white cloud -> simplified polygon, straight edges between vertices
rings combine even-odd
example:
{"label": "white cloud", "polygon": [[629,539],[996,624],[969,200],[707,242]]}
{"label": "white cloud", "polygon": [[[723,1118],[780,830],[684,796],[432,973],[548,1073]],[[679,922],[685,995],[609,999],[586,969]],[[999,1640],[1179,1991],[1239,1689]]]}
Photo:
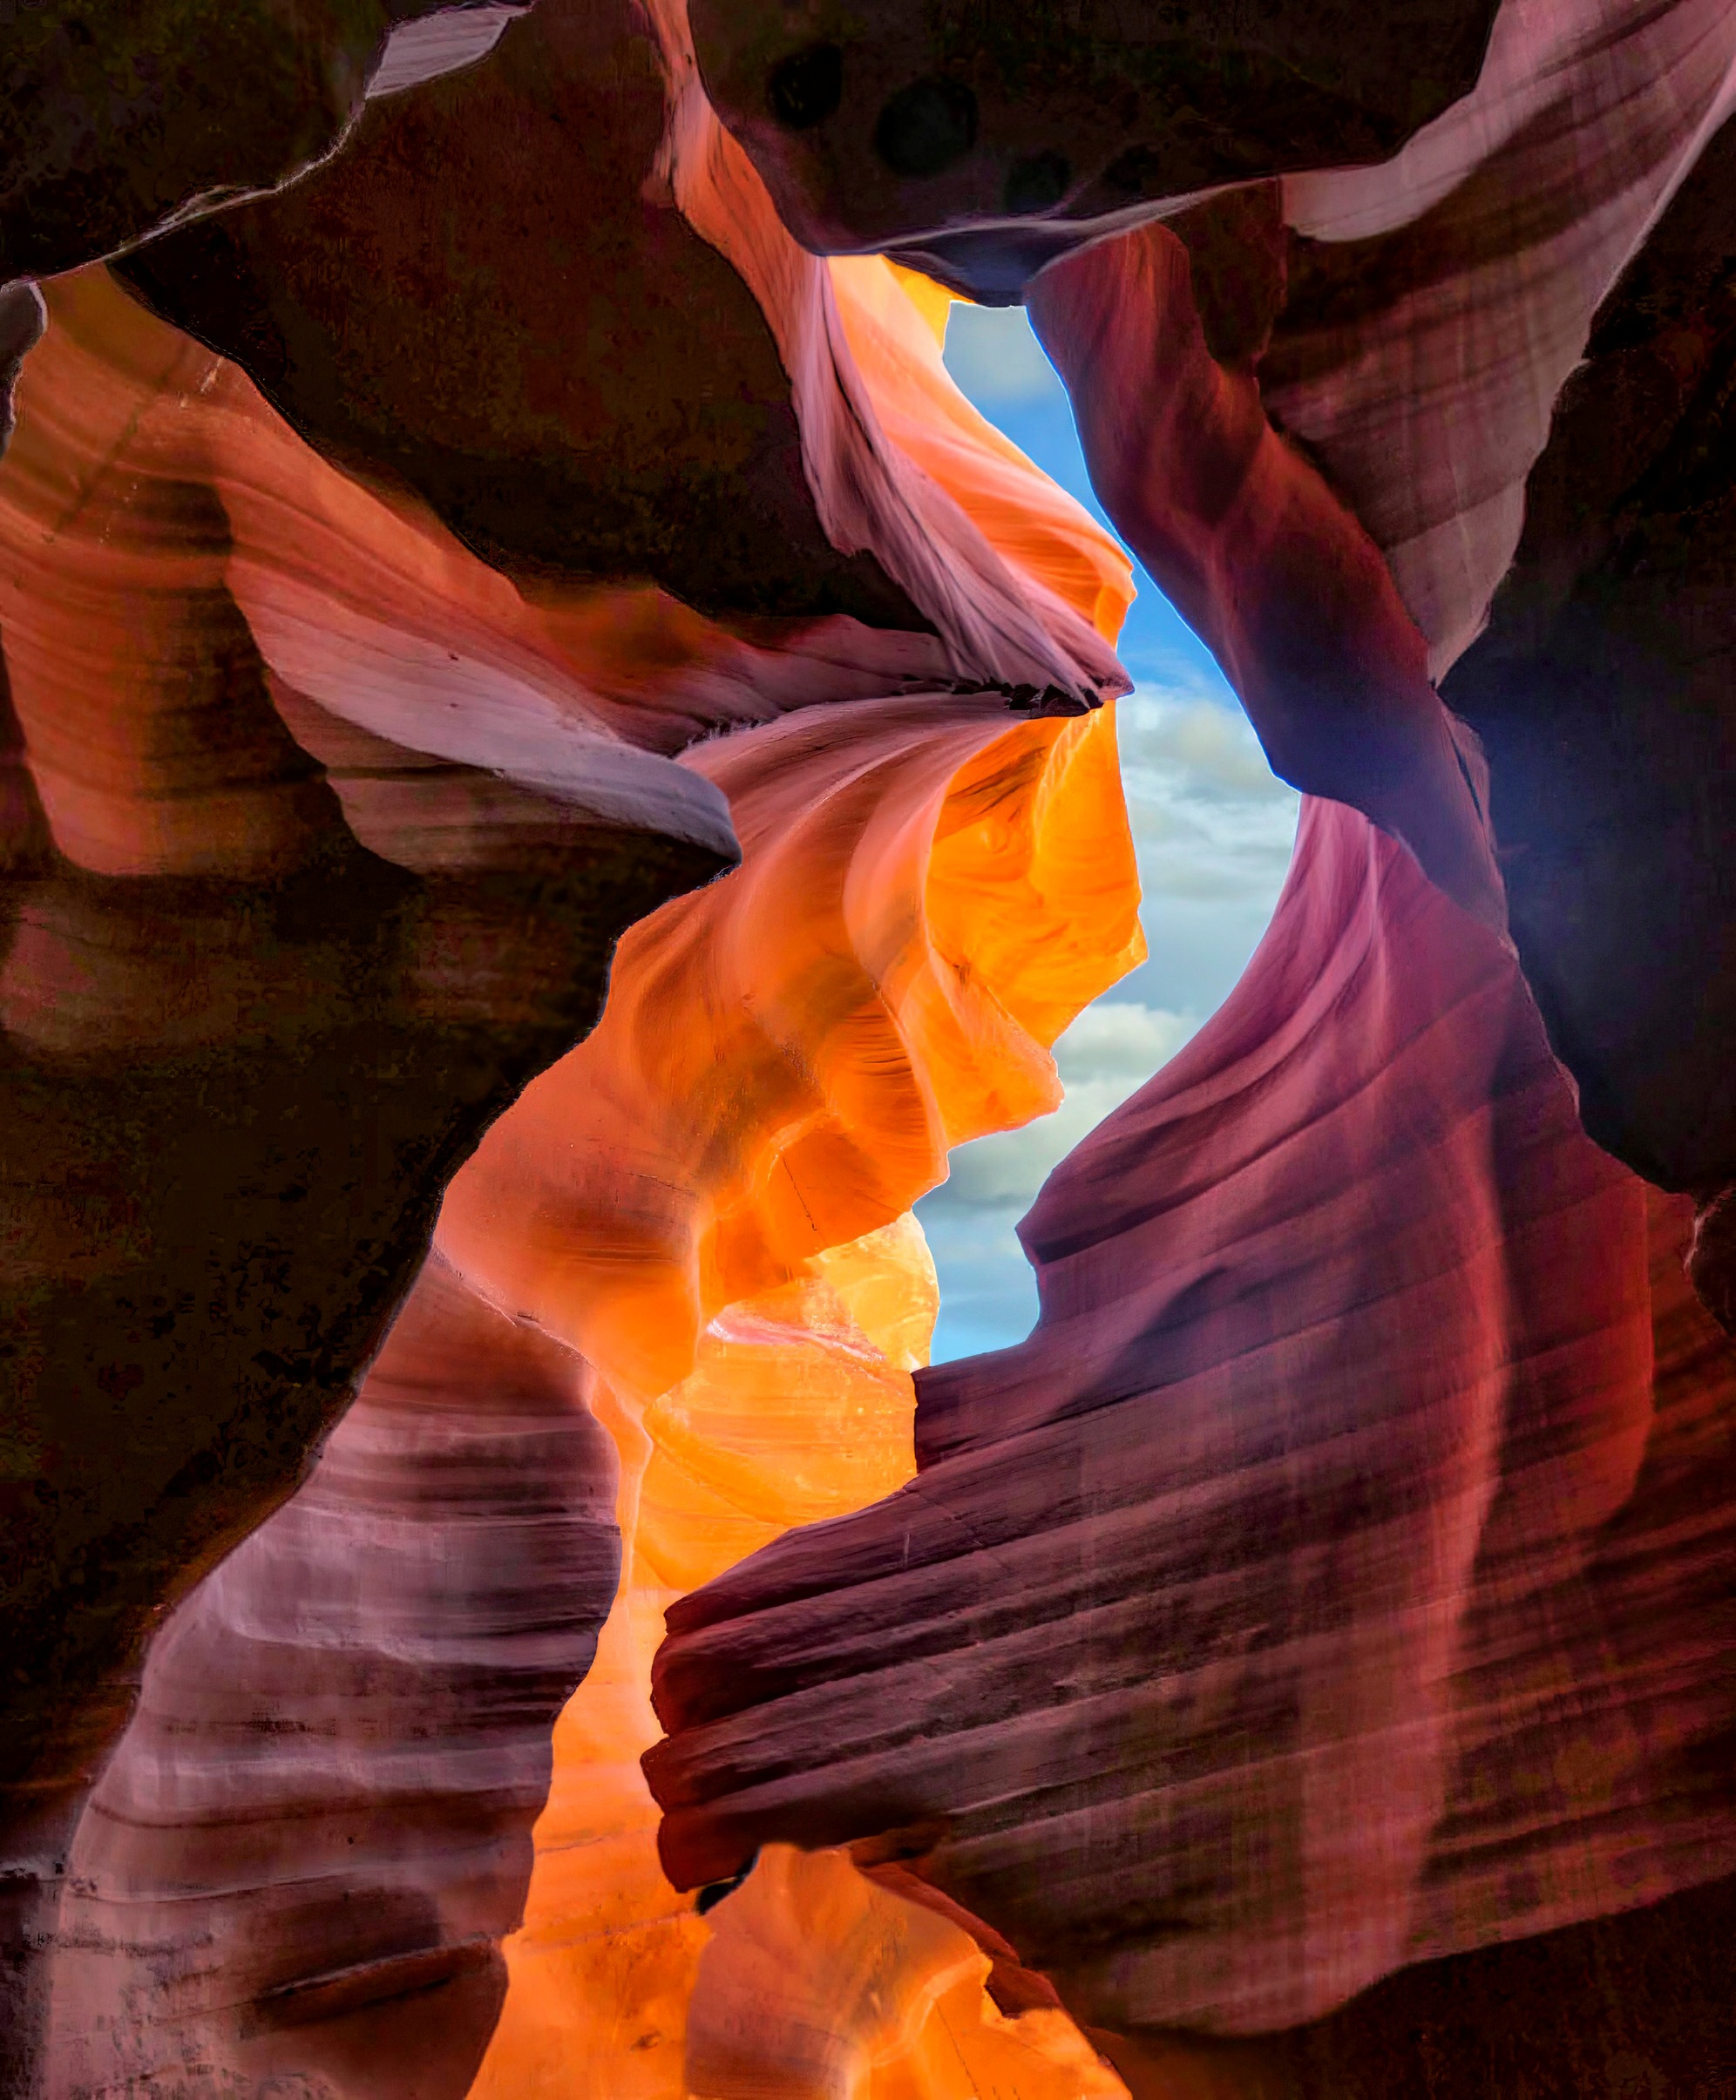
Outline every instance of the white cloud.
{"label": "white cloud", "polygon": [[1049,1171],[1092,1129],[1138,1088],[1188,1040],[1197,1026],[1197,1019],[1130,1002],[1099,1002],[1082,1013],[1055,1045],[1056,1061],[1066,1093],[1061,1107],[1028,1125],[959,1147],[951,1155],[949,1181],[927,1202],[940,1209],[997,1209],[1012,1206],[1014,1218],[1027,1208]]}
{"label": "white cloud", "polygon": [[1159,776],[1168,791],[1224,801],[1239,801],[1276,805],[1291,799],[1291,790],[1273,776],[1246,716],[1227,694],[1221,699],[1173,681],[1165,688],[1136,689],[1118,705],[1118,731],[1125,774]]}
{"label": "white cloud", "polygon": [[[1264,925],[1288,865],[1299,801],[1293,791],[1272,775],[1250,725],[1235,701],[1175,684],[1155,690],[1141,688],[1117,706],[1122,769],[1146,904],[1147,933],[1155,959],[1162,960],[1162,919],[1166,904],[1258,904]],[[1240,923],[1228,944],[1238,969],[1247,952]],[[1166,992],[1164,1002],[1199,1007],[1198,994],[1178,998]]]}
{"label": "white cloud", "polygon": [[945,349],[946,363],[961,390],[992,420],[1003,409],[1050,399],[1061,392],[1059,379],[1033,332],[1022,308],[996,308],[957,303],[951,308]]}
{"label": "white cloud", "polygon": [[1112,1003],[1101,1000],[1083,1011],[1056,1043],[1054,1056],[1070,1097],[1076,1086],[1128,1083],[1129,1092],[1138,1087],[1180,1048],[1197,1026],[1197,1018],[1129,1001]]}

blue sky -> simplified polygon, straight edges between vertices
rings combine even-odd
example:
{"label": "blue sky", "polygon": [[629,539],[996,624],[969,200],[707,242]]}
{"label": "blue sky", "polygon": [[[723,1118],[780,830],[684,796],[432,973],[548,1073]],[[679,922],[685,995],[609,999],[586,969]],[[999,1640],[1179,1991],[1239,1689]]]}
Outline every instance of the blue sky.
{"label": "blue sky", "polygon": [[[939,1271],[942,1308],[933,1350],[936,1362],[1008,1345],[1027,1334],[1037,1311],[1034,1281],[1014,1230],[1049,1170],[1081,1138],[1172,1055],[1228,993],[1267,925],[1287,867],[1297,815],[1297,796],[1271,776],[1236,701],[1210,654],[1140,569],[1137,597],[1118,646],[1136,689],[1118,708],[1122,769],[1143,891],[1142,914],[1151,957],[1081,1015],[1055,1048],[1067,1098],[1062,1108],[1028,1127],[955,1149],[949,1181],[917,1205]],[[946,359],[960,387],[1033,459],[1098,516],[1064,390],[1020,310],[953,306]]]}

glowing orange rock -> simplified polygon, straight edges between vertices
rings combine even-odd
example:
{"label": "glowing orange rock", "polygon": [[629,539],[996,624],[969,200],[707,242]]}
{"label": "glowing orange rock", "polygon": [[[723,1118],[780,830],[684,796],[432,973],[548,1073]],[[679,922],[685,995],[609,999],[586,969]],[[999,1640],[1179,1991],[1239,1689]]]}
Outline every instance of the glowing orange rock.
{"label": "glowing orange rock", "polygon": [[[1047,1046],[1092,992],[1140,958],[1133,875],[1109,715],[1011,728],[980,698],[931,696],[804,715],[696,749],[688,761],[725,788],[747,857],[738,878],[640,927],[618,956],[608,1016],[598,1037],[532,1087],[448,1195],[439,1243],[478,1287],[574,1343],[604,1374],[596,1404],[623,1450],[624,1582],[594,1667],[557,1729],[555,1775],[522,1932],[506,1946],[512,1982],[478,2098],[559,2089],[608,2100],[673,2100],[687,2093],[688,2000],[698,1989],[703,2020],[759,2032],[770,2063],[785,2042],[756,2020],[750,1974],[701,1961],[711,1929],[665,1880],[654,1853],[655,1812],[635,1760],[656,1737],[648,1680],[667,1604],[797,1521],[843,1514],[909,1476],[910,1370],[925,1359],[935,1288],[919,1232],[898,1213],[943,1173],[946,1146],[1037,1114],[1057,1099]],[[926,2006],[927,1957],[912,1953],[887,1968],[909,2028],[876,2072],[890,2097],[949,2034],[987,2078],[1015,2065],[1034,2094],[1118,2090],[1058,2011],[1005,2017],[982,1993],[983,1961],[952,1927],[944,2015]],[[1126,600],[1125,569],[1098,533],[996,440],[977,455],[955,437],[939,457],[956,492],[980,491],[985,532],[1095,615]],[[841,293],[877,403],[906,382],[872,360],[890,350],[920,373],[919,317],[890,274],[865,273]],[[849,1936],[822,1896],[844,1870],[790,1864],[754,1904],[768,1930],[806,1938],[818,1980]],[[851,1878],[844,1909],[896,1936],[906,1907]]]}
{"label": "glowing orange rock", "polygon": [[[570,1340],[603,1371],[598,1408],[623,1448],[624,1586],[592,1672],[556,1731],[556,1772],[522,1934],[506,1950],[513,1981],[477,2094],[519,2093],[584,2073],[597,2097],[682,2094],[685,2007],[707,1929],[664,1879],[655,1856],[655,1813],[635,1760],[657,1736],[648,1683],[667,1604],[797,1521],[844,1513],[909,1476],[910,1368],[925,1355],[934,1287],[919,1234],[909,1223],[838,1246],[938,1179],[946,1142],[1034,1114],[1055,1098],[1044,1040],[1137,952],[1129,865],[1069,898],[1061,880],[1087,836],[1115,837],[1122,821],[1108,715],[1005,729],[974,701],[928,699],[777,724],[694,754],[727,783],[747,855],[738,879],[639,927],[619,955],[608,1015],[596,1038],[534,1086],[448,1194],[439,1243],[478,1287]],[[939,928],[967,929],[984,895],[999,904],[960,951],[941,945]]]}
{"label": "glowing orange rock", "polygon": [[1058,2009],[1035,2009],[1014,2018],[1000,2014],[984,1989],[990,1962],[965,1930],[932,1912],[889,1896],[837,1853],[804,1854],[782,1846],[769,1848],[743,1888],[710,1914],[714,1936],[701,1958],[689,2012],[687,2083],[695,2100],[970,2100],[1003,2093],[1022,2100],[1123,2100],[1122,2083]]}
{"label": "glowing orange rock", "polygon": [[[270,417],[239,373],[146,316],[97,274],[51,288],[54,326],[25,361],[18,425],[0,471],[0,644],[3,645],[6,959],[0,971],[10,1245],[0,1313],[10,1338],[0,1391],[9,1670],[1,1730],[0,2084],[23,2090],[45,2003],[38,1985],[78,1802],[125,1721],[142,1642],[164,1608],[294,1488],[311,1446],[342,1412],[425,1255],[441,1188],[484,1124],[595,1019],[620,926],[735,857],[725,807],[694,775],[581,728],[576,676],[487,618],[499,579],[326,470]],[[328,569],[364,594],[382,570],[399,584],[376,600],[370,674],[318,676],[319,590]],[[297,652],[270,614],[274,578],[304,615]],[[469,706],[430,707],[431,657]],[[261,514],[284,530],[248,543]]]}
{"label": "glowing orange rock", "polygon": [[[988,581],[982,659],[951,641],[822,616],[724,629],[641,582],[520,593],[410,498],[359,486],[298,440],[236,369],[87,275],[53,288],[54,325],[25,368],[21,426],[0,486],[15,497],[4,640],[49,841],[115,880],[279,884],[332,833],[451,900],[458,922],[430,939],[426,993],[491,1029],[520,935],[473,913],[469,884],[510,903],[513,872],[573,854],[568,803],[582,792],[587,823],[671,838],[707,871],[733,843],[728,803],[754,835],[755,869],[698,919],[654,918],[615,968],[614,1030],[595,1060],[556,1069],[454,1195],[443,1235],[469,1320],[531,1315],[600,1366],[594,1401],[634,1458],[629,1579],[564,1744],[549,1824],[620,1776],[614,1851],[616,1932],[576,2016],[611,2100],[629,2089],[607,2051],[644,1944],[674,1949],[650,1990],[668,2002],[669,2049],[624,2061],[680,2078],[682,2009],[703,1931],[656,1869],[654,1812],[635,1762],[655,1732],[645,1691],[663,1602],[795,1521],[873,1500],[909,1473],[910,1382],[933,1304],[919,1234],[895,1222],[943,1172],[950,1142],[1036,1114],[1057,1098],[1047,1045],[1080,1005],[1142,954],[1109,713],[1019,721],[996,678],[1033,635],[1038,660],[1113,667],[1102,639],[1129,593],[1124,557],[948,393],[927,323],[894,276],[882,272],[854,388],[858,412],[899,401],[907,351],[924,345],[926,396],[949,426],[931,482],[895,457],[931,507],[946,480],[982,511],[983,532],[956,513]],[[293,1929],[268,1838],[301,1780],[228,1759],[219,1688],[197,1742],[143,1714],[85,1835],[84,1945],[49,1961],[53,2062],[170,2076],[196,2062],[372,2082],[364,2032],[421,1976],[469,1978],[392,2076],[459,2079],[490,1988],[486,1944],[512,1887],[460,1893],[465,1779],[434,1759],[417,1801],[358,1768],[351,1776],[388,1830],[422,1821],[430,1905],[382,1900],[372,1937],[338,1931],[329,1909],[376,1870],[338,1854]],[[318,1480],[193,1613],[163,1661],[191,1698],[210,1631],[254,1571],[296,1563],[333,1515]],[[221,1689],[295,1728],[298,1698],[352,1697],[316,1639],[267,1645],[261,1677]],[[216,1917],[227,1951],[207,1974],[190,1941],[156,1970],[128,1933],[148,1914],[175,1931]],[[529,1934],[570,1935],[600,1884],[551,1892],[533,1892]],[[237,1888],[208,1887],[250,1815],[261,1835]],[[146,975],[136,987],[160,1027],[199,1021]],[[206,1801],[201,1838],[179,1844],[167,1799]],[[830,329],[827,273],[803,265],[803,295]],[[515,1992],[499,2045],[508,2063],[534,1993]],[[729,1390],[733,1377],[750,1403],[783,1394],[782,1438]],[[539,966],[573,976],[566,952],[547,943]],[[820,1433],[824,1464],[795,1459]]]}

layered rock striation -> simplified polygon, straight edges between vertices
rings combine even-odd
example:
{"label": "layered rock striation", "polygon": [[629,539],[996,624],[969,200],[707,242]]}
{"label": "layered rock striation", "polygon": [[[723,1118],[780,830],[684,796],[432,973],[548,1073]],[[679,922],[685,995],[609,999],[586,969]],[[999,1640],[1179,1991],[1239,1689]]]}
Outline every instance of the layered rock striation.
{"label": "layered rock striation", "polygon": [[1736,1826],[1712,1751],[1730,1725],[1720,1453],[1726,1365],[1659,1408],[1644,1187],[1585,1140],[1511,957],[1356,815],[1311,804],[1286,898],[1238,992],[1172,1066],[1058,1169],[1023,1231],[1039,1270],[1043,1315],[1028,1344],[919,1379],[917,1480],[878,1509],[791,1535],[672,1609],[654,1681],[671,1740],[648,1759],[672,1879],[698,1884],[730,1873],[766,1839],[859,1846],[984,1918],[1095,2028],[1278,2029],[1316,2016],[1401,1963],[1631,1907],[1731,1871]]}
{"label": "layered rock striation", "polygon": [[[3,1002],[9,1081],[5,1525],[9,1683],[0,1741],[11,1888],[28,1907],[64,1860],[64,1820],[125,1717],[141,1643],[164,1609],[295,1487],[309,1449],[341,1414],[423,1260],[443,1184],[490,1118],[595,1019],[620,927],[736,857],[723,805],[664,761],[589,789],[551,703],[526,749],[467,749],[468,763],[382,737],[281,684],[244,606],[245,539],[220,495],[217,461],[231,439],[244,451],[257,397],[223,386],[217,360],[149,320],[98,279],[54,289],[57,323],[26,362],[18,429],[0,478],[10,815]],[[395,527],[410,569],[451,559],[402,523]]]}
{"label": "layered rock striation", "polygon": [[[403,363],[410,317],[390,286],[332,329],[323,396],[257,362],[302,428],[292,430],[241,369],[87,271],[49,287],[49,332],[24,358],[17,430],[0,480],[9,555],[0,626],[16,721],[17,883],[27,932],[47,874],[94,909],[132,914],[119,974],[87,925],[14,943],[14,1034],[44,1033],[67,1103],[57,1123],[33,1094],[38,1222],[75,1120],[99,1147],[65,1209],[130,1269],[103,1294],[55,1243],[18,1324],[91,1362],[37,1364],[9,1402],[20,1524],[10,1605],[46,1646],[11,1725],[10,2083],[57,2095],[153,2081],[197,2092],[287,2079],[317,2092],[463,2090],[500,2007],[499,1941],[519,1914],[552,1713],[585,1671],[609,1589],[611,1469],[582,1404],[591,1395],[632,1448],[628,1416],[688,1376],[715,1312],[814,1282],[824,1249],[897,1218],[942,1172],[948,1141],[1037,1112],[1056,1095],[1046,1042],[1139,948],[1109,718],[1088,711],[1121,677],[1105,641],[1129,594],[1125,560],[951,391],[931,322],[883,263],[832,276],[751,212],[763,311],[668,191],[615,231],[689,273],[619,289],[577,379],[613,384],[637,298],[652,318],[674,290],[745,339],[793,518],[752,613],[722,625],[667,588],[717,605],[680,539],[690,475],[633,486],[637,541],[597,533],[575,470],[529,553],[480,532],[446,482],[403,471],[403,419],[462,409],[465,372],[433,346],[363,444],[333,433],[324,412],[374,398],[370,342]],[[462,1195],[359,1401],[300,1492],[242,1546],[336,1421],[418,1268],[440,1189],[481,1130],[594,1016],[619,927],[736,857],[733,803],[758,869],[615,965],[614,1051],[572,1073]],[[620,403],[587,422],[573,393],[519,426],[497,399],[458,437],[471,487],[555,426],[593,466],[634,422]],[[520,108],[552,51],[572,122],[593,63],[584,10],[553,10],[464,76]],[[343,193],[353,213],[401,200],[400,243],[433,248],[476,200],[438,127],[418,176]],[[403,165],[456,82],[396,79],[356,128]],[[667,45],[644,24],[606,47],[641,71],[666,127],[694,106]],[[887,1360],[844,1314],[844,1366],[908,1418],[910,1342]],[[525,316],[478,302],[445,310],[440,342],[498,362]],[[688,201],[720,225],[731,166],[715,126],[692,151]],[[136,1715],[83,1816],[78,1805],[127,1713],[144,1631],[230,1548],[156,1640]],[[841,610],[836,578],[885,563],[923,593]],[[909,1324],[898,1261],[861,1283],[876,1335]],[[753,474],[718,425],[719,488],[763,529]],[[257,281],[295,281],[275,204],[237,207],[275,241]],[[654,349],[625,368],[648,415],[667,413],[668,372]],[[135,274],[165,308],[187,235]],[[500,164],[553,182],[564,133]],[[873,1462],[837,1507],[894,1486],[909,1459]],[[654,1812],[641,1792],[630,1839],[654,1880]],[[633,1721],[603,1758],[631,1765],[654,1731]],[[484,231],[497,262],[522,193]],[[837,555],[816,520],[875,551]],[[86,1385],[101,1421],[66,1412]]]}
{"label": "layered rock striation", "polygon": [[[44,0],[6,29],[0,207],[0,628],[7,1240],[0,1490],[10,1677],[0,1713],[0,2085],[22,2094],[582,2095],[601,2100],[1305,2093],[1709,2083],[1727,2030],[1694,1940],[1722,1928],[1736,1857],[1729,1783],[1730,1102],[1726,1068],[1727,168],[1736,27],[1719,0],[1221,10],[775,11],[749,0],[205,8]],[[954,288],[1029,301],[1109,514],[1219,658],[1306,817],[1278,917],[1231,1002],[1054,1176],[1025,1227],[1043,1316],[1020,1349],[926,1371],[934,1275],[908,1211],[959,1143],[1053,1107],[1056,1034],[1143,951],[1113,740],[1126,557],[961,401],[939,361],[947,294],[871,251],[890,247]],[[1516,2009],[1455,2031],[1465,1993]]]}
{"label": "layered rock striation", "polygon": [[505,1985],[498,1942],[518,1921],[530,1865],[530,1828],[548,1792],[551,1726],[573,1683],[588,1670],[618,1577],[614,1448],[587,1408],[587,1368],[561,1345],[484,1304],[437,1256],[431,1259],[362,1389],[301,1493],[238,1548],[169,1622],[153,1645],[136,1713],[80,1821],[68,1861],[40,2082],[51,2094],[160,2087],[184,2093],[272,2090],[463,2094],[492,2029]]}
{"label": "layered rock striation", "polygon": [[[1683,1289],[1650,1282],[1645,1186],[1581,1127],[1665,1185],[1707,1198],[1692,1267],[1719,1302],[1723,1095],[1718,1000],[1719,657],[1707,644],[1723,603],[1719,176],[1733,48],[1717,10],[1504,8],[1475,89],[1375,174],[1298,174],[1054,259],[1027,292],[1036,327],[1069,385],[1095,485],[1129,542],[1218,651],[1278,769],[1315,796],[1274,928],[1231,1001],[1172,1067],[1058,1170],[1026,1227],[1044,1315],[1022,1348],[919,1378],[918,1479],[880,1508],[788,1537],[674,1609],[655,1683],[670,1738],[648,1758],[676,1882],[728,1877],[767,1841],[844,1846],[883,1880],[975,1916],[986,1947],[1045,1970],[1087,2026],[1134,2036],[1180,2026],[1255,2033],[1314,2020],[1402,1966],[1644,1907],[1731,1872],[1732,1803],[1716,1771],[1731,1717],[1719,1473],[1728,1361],[1698,1311],[1691,1399],[1653,1339]],[[911,238],[949,242],[971,163],[901,190]],[[831,164],[827,133],[782,143],[741,121],[773,183]],[[1490,734],[1487,754],[1431,688],[1457,662],[1448,689]],[[1151,2046],[1109,2045],[1154,2093]],[[982,248],[1013,267],[1019,234],[982,227]],[[1654,1221],[1679,1261],[1687,1213]]]}

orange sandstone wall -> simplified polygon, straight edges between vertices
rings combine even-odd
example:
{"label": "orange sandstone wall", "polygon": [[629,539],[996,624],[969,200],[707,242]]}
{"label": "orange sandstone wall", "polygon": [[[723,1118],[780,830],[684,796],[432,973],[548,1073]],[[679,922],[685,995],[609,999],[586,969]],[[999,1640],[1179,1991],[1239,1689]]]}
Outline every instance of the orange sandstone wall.
{"label": "orange sandstone wall", "polygon": [[[1002,729],[973,701],[856,708],[848,735],[800,717],[696,755],[726,783],[746,852],[741,874],[634,930],[620,952],[609,1009],[596,1035],[529,1090],[448,1194],[438,1243],[476,1285],[568,1340],[601,1372],[596,1406],[621,1452],[622,1583],[593,1668],[555,1731],[555,1775],[522,1933],[506,1945],[512,1987],[476,2093],[577,2092],[603,2099],[683,2094],[690,2001],[708,2094],[758,2090],[744,2068],[793,2047],[779,2022],[824,2030],[826,2051],[882,2065],[867,2093],[993,2091],[969,2080],[1006,2075],[1030,2098],[1119,2090],[1057,2010],[1009,2022],[982,1993],[987,1962],[960,1927],[924,1920],[837,1861],[785,1860],[742,1926],[734,1900],[703,1921],[657,1866],[655,1812],[637,1762],[658,1737],[648,1680],[666,1606],[794,1525],[844,1514],[890,1492],[913,1473],[912,1370],[924,1360],[937,1300],[932,1267],[907,1204],[943,1175],[946,1145],[1038,1114],[1056,1098],[1047,1044],[1075,1011],[1139,955],[1130,864],[1099,855],[1097,881],[1062,901],[1084,837],[1123,837],[1109,715]],[[756,1934],[805,1944],[814,2007],[761,2015]],[[885,2021],[831,1997],[867,1944],[878,1951]],[[932,2021],[958,2038],[951,2084],[899,2085],[937,2048]],[[974,904],[993,898],[973,939],[962,939]]]}
{"label": "orange sandstone wall", "polygon": [[[659,1737],[648,1683],[666,1607],[792,1526],[846,1514],[891,1492],[913,1473],[912,1371],[926,1360],[938,1295],[911,1202],[944,1176],[946,1147],[1042,1113],[1060,1098],[1048,1047],[1081,1006],[1143,956],[1110,712],[1004,728],[1005,715],[969,694],[801,715],[688,755],[725,790],[745,851],[739,875],[637,927],[620,948],[609,1007],[597,1034],[526,1093],[448,1194],[438,1244],[481,1290],[571,1341],[602,1373],[595,1405],[621,1453],[622,1582],[593,1667],[555,1730],[555,1772],[522,1931],[505,1946],[511,1986],[476,2100],[557,2091],[593,2100],[733,2100],[764,2091],[887,2100],[1005,2091],[1029,2100],[1095,2100],[1123,2089],[1057,2007],[1004,2015],[984,1991],[990,1964],[965,1931],[868,1883],[840,1856],[773,1853],[742,1893],[703,1918],[663,1877],[640,1757]],[[850,336],[890,428],[911,450],[938,424],[945,439],[918,456],[970,510],[992,543],[1113,635],[1130,594],[1124,558],[957,396],[894,273],[875,261],[833,266]]]}
{"label": "orange sandstone wall", "polygon": [[[657,1731],[648,1700],[663,1606],[795,1524],[845,1514],[895,1490],[913,1469],[912,1369],[925,1359],[936,1287],[911,1204],[945,1175],[946,1148],[1034,1116],[1058,1099],[1049,1045],[1079,1007],[1143,956],[1112,710],[1032,718],[1028,697],[958,675],[957,658],[920,634],[875,634],[842,618],[759,621],[741,633],[641,584],[539,591],[533,604],[412,499],[366,489],[321,460],[233,365],[135,307],[101,272],[51,288],[51,322],[20,388],[21,430],[6,469],[17,562],[34,565],[5,608],[15,694],[48,825],[60,849],[117,877],[186,874],[275,879],[340,827],[365,852],[444,884],[460,902],[512,858],[563,850],[560,808],[582,795],[592,822],[638,825],[716,852],[739,838],[739,875],[655,912],[616,952],[606,1021],[526,1089],[451,1186],[417,1304],[458,1292],[455,1333],[498,1313],[613,1433],[619,1453],[623,1576],[594,1663],[556,1732],[556,1765],[524,1931],[507,1948],[512,1988],[478,2090],[683,2091],[686,2007],[713,1936],[656,1865],[655,1812],[637,1765]],[[53,1960],[55,2064],[78,2076],[186,2075],[188,2066],[245,2063],[249,2075],[318,2063],[343,2091],[386,2075],[354,2038],[419,1961],[444,1977],[445,1844],[426,1833],[432,1922],[395,1925],[338,1990],[322,1905],[370,1903],[392,1855],[390,1795],[365,1874],[324,1867],[300,1941],[248,1950],[293,1862],[298,1777],[257,1799],[214,1722],[193,1747],[155,1717],[193,1697],[170,1666],[199,1658],[211,1611],[195,1597],[80,1852],[85,1952]],[[858,376],[912,461],[965,507],[993,559],[1058,633],[1109,638],[1131,594],[1125,557],[951,390],[927,320],[901,279],[874,262],[837,275]],[[755,1934],[804,1940],[821,1999],[841,1973],[826,1950],[871,1941],[905,2011],[883,2032],[836,2003],[837,2048],[867,2054],[894,2094],[946,2035],[990,2079],[1009,2064],[1032,2096],[1114,2090],[1054,2009],[1000,2013],[982,1993],[987,1963],[960,1930],[907,1912],[837,1863],[788,1863],[755,1899]],[[171,2003],[138,1921],[158,1914],[198,1932],[242,1846],[271,1860],[264,1909],[237,1882],[224,1926],[222,1964]],[[439,994],[480,1017],[501,996],[509,926],[434,941],[424,966]],[[291,1624],[231,1704],[288,1715],[281,1683],[318,1707],[332,1665]],[[705,2076],[722,2096],[736,2074],[718,2056],[752,1970],[751,1939],[705,1972]],[[317,1553],[325,1473],[261,1533],[247,1568],[300,1564]],[[236,719],[232,694],[170,675],[229,638],[255,667],[239,761],[214,732]],[[307,2015],[267,2034],[250,2009],[255,1972]],[[464,1774],[430,1770],[422,1799],[463,1822]],[[473,1967],[473,2018],[442,2077],[486,2027],[488,1968]],[[198,1833],[178,1832],[173,1805],[201,1759]],[[492,1376],[487,1350],[454,1358],[451,1392]],[[331,1681],[365,1735],[367,1689]],[[345,1522],[366,1534],[374,1519],[358,1487]],[[437,2022],[411,2082],[440,2062]],[[386,1358],[368,1389],[394,1406]],[[945,427],[921,465],[922,418]]]}

